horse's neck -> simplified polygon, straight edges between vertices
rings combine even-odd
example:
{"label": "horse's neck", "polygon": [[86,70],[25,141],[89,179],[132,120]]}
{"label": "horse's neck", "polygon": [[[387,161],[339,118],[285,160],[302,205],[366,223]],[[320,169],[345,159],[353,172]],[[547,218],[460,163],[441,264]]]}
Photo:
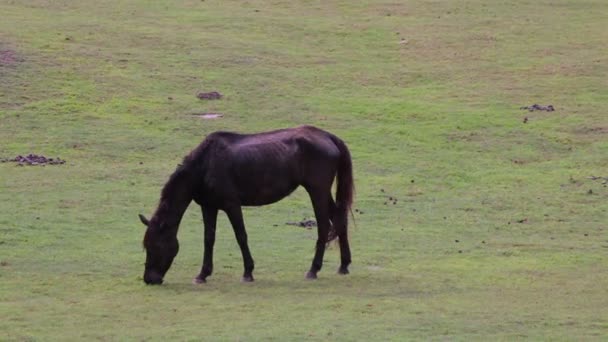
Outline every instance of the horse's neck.
{"label": "horse's neck", "polygon": [[191,198],[187,199],[183,198],[179,198],[181,199],[174,200],[169,203],[165,213],[165,223],[172,227],[177,227],[180,223],[183,216],[191,201]]}
{"label": "horse's neck", "polygon": [[163,190],[161,201],[159,208],[163,207],[163,214],[166,224],[177,227],[181,221],[182,218],[192,199],[191,186],[184,177],[179,177],[181,178],[172,179],[171,184],[167,184],[170,188]]}

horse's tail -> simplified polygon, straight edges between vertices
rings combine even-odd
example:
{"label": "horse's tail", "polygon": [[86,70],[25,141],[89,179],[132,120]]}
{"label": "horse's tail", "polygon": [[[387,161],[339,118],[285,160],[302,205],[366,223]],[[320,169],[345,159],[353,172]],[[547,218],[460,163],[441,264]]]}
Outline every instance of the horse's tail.
{"label": "horse's tail", "polygon": [[331,218],[332,222],[328,238],[328,242],[334,239],[338,236],[347,234],[348,218],[348,213],[352,205],[354,194],[354,184],[352,168],[352,161],[349,149],[341,139],[332,135],[332,140],[339,150],[340,154],[337,171],[336,206]]}

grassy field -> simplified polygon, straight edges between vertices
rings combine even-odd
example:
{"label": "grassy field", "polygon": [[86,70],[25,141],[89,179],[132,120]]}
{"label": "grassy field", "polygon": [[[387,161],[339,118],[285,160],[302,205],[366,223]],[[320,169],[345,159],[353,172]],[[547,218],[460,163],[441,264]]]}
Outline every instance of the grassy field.
{"label": "grassy field", "polygon": [[[362,340],[604,340],[608,338],[608,70],[608,3],[602,0],[508,1],[178,1],[0,1],[0,159],[33,153],[66,159],[66,165],[18,166],[13,162],[0,163],[0,340]],[[318,281],[303,280],[313,255],[315,231],[284,224],[313,216],[309,201],[303,190],[272,206],[244,209],[256,271],[254,284],[241,284],[242,260],[226,216],[219,216],[214,275],[202,287],[190,284],[202,261],[202,226],[199,209],[193,204],[186,213],[179,234],[181,251],[161,287],[143,285],[143,228],[136,215],[153,213],[162,186],[185,154],[213,130],[252,132],[311,123],[339,135],[349,144],[353,158],[357,191],[351,238],[353,263],[349,277],[338,276],[339,248],[330,248]],[[200,101],[195,95],[203,90],[223,93],[222,100]],[[555,106],[554,112],[520,110],[535,103]],[[193,114],[222,113],[222,119],[204,120]]]}

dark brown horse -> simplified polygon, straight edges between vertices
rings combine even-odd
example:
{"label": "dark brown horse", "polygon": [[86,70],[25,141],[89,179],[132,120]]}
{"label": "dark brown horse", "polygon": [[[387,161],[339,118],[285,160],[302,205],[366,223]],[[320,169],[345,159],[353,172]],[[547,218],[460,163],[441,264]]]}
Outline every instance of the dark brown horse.
{"label": "dark brown horse", "polygon": [[[147,253],[144,278],[146,284],[161,284],[179,249],[177,233],[182,216],[192,200],[201,206],[204,225],[204,252],[202,268],[199,275],[194,279],[194,283],[204,283],[213,270],[213,251],[218,210],[223,210],[231,222],[244,262],[243,282],[253,281],[254,262],[249,249],[241,206],[260,206],[276,202],[291,194],[299,185],[303,186],[310,196],[317,222],[318,236],[314,258],[306,278],[315,279],[322,265],[326,243],[338,237],[341,256],[340,274],[347,274],[351,258],[347,230],[347,215],[352,202],[354,187],[350,153],[344,142],[333,134],[311,126],[300,127],[248,135],[225,132],[216,132],[211,134],[182,161],[163,188],[158,208],[150,220],[141,215],[140,219],[147,227],[143,243]],[[336,201],[331,197],[331,188],[335,177],[337,178]]]}

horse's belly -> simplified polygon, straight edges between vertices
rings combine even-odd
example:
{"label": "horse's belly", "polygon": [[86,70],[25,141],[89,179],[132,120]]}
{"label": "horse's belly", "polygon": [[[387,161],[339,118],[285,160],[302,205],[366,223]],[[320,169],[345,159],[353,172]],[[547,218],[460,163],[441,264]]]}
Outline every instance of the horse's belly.
{"label": "horse's belly", "polygon": [[258,206],[265,205],[277,202],[291,194],[298,186],[297,184],[282,184],[275,182],[273,183],[259,184],[255,189],[251,188],[246,191],[241,193],[241,204],[247,206]]}

